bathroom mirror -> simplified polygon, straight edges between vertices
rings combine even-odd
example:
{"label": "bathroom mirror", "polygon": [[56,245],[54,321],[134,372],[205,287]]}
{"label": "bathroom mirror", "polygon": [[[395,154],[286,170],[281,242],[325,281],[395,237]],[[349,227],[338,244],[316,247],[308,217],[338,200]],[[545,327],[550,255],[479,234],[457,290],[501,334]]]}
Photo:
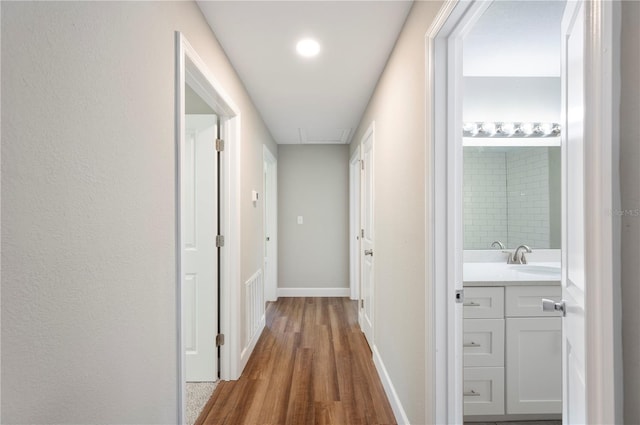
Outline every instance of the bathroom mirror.
{"label": "bathroom mirror", "polygon": [[474,250],[491,249],[500,249],[491,246],[494,241],[500,241],[507,248],[512,249],[523,244],[540,249],[560,249],[561,241],[561,164],[559,147],[485,147],[465,146],[463,150],[464,160],[464,198],[463,202],[464,216],[464,249]]}

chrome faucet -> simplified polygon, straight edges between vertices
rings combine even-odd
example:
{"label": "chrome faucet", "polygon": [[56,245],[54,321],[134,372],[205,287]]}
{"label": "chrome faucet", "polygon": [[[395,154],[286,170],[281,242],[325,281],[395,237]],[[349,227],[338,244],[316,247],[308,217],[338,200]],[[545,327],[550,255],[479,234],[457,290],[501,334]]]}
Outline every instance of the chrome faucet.
{"label": "chrome faucet", "polygon": [[[532,253],[532,250],[526,245],[521,245],[516,248],[516,249],[513,254],[514,255],[509,255],[508,260],[508,264],[527,264],[527,262],[526,258],[524,254],[527,253]],[[521,250],[523,250],[526,252],[521,252]]]}
{"label": "chrome faucet", "polygon": [[495,247],[501,249],[505,249],[505,247],[503,243],[501,241],[497,240],[491,243],[493,244],[489,245],[493,248]]}

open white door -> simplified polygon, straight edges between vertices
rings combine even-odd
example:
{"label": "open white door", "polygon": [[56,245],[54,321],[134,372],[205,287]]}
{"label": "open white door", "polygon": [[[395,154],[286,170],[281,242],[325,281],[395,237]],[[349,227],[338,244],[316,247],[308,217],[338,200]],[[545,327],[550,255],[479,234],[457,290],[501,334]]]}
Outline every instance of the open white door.
{"label": "open white door", "polygon": [[562,297],[566,306],[566,315],[563,321],[563,418],[565,424],[586,424],[585,313],[585,234],[584,138],[584,4],[580,2],[568,2],[562,24],[563,43],[562,68],[564,142],[562,147],[563,163],[563,212],[562,216],[563,224]]}
{"label": "open white door", "polygon": [[358,146],[350,159],[350,188],[349,192],[350,202],[350,219],[349,234],[350,256],[350,287],[351,299],[356,300],[360,299],[360,236],[361,232],[360,219],[360,191],[361,187],[360,183],[361,173],[360,147]]}
{"label": "open white door", "polygon": [[217,136],[217,117],[213,115],[186,115],[185,120],[186,129],[183,160],[181,167],[181,190],[182,194],[181,217],[183,268],[182,272],[183,298],[183,330],[185,345],[186,381],[217,381],[218,366],[218,356],[215,343],[218,324],[218,266],[217,261],[218,255],[216,246],[218,205],[217,158],[215,143]]}
{"label": "open white door", "polygon": [[373,348],[374,340],[373,323],[374,307],[374,211],[373,175],[374,161],[373,153],[374,135],[374,128],[373,123],[363,138],[361,145],[362,164],[361,195],[361,278],[360,325],[371,348]]}
{"label": "open white door", "polygon": [[563,237],[562,294],[566,315],[563,321],[563,421],[567,424],[602,423],[616,423],[620,407],[615,404],[619,384],[615,361],[617,347],[614,314],[617,302],[614,295],[613,201],[613,187],[614,147],[616,143],[613,92],[613,30],[615,26],[614,2],[598,0],[586,1],[568,1],[562,23],[562,74],[564,143],[563,148]]}

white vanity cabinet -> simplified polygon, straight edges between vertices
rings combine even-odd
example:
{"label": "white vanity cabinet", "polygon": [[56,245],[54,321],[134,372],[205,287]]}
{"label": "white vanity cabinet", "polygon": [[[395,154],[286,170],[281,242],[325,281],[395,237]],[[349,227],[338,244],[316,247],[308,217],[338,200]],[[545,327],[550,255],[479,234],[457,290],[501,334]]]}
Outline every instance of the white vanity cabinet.
{"label": "white vanity cabinet", "polygon": [[562,414],[562,354],[561,339],[562,325],[560,312],[543,312],[541,308],[541,298],[547,298],[559,301],[561,297],[561,288],[557,286],[516,286],[505,288],[506,342],[506,413],[511,414]]}
{"label": "white vanity cabinet", "polygon": [[464,415],[508,415],[529,414],[538,415],[561,414],[562,409],[561,338],[561,320],[559,312],[542,312],[541,298],[560,299],[560,286],[531,286],[519,285],[517,286],[465,287],[463,351],[464,357]]}

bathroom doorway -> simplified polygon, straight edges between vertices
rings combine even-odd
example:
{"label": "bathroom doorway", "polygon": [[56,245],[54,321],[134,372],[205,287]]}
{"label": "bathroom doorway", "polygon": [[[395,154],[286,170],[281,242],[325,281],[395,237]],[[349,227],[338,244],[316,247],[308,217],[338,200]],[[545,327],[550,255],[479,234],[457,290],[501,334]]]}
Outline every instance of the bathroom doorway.
{"label": "bathroom doorway", "polygon": [[[602,320],[613,327],[613,263],[611,245],[603,246],[595,240],[611,242],[613,200],[611,190],[614,126],[610,106],[613,102],[612,49],[617,7],[610,2],[476,2],[447,4],[428,33],[429,80],[427,121],[433,124],[431,161],[434,167],[428,195],[435,209],[431,230],[435,257],[433,267],[435,323],[434,336],[436,348],[432,366],[436,377],[435,422],[460,423],[467,421],[499,422],[517,419],[562,419],[564,423],[615,422],[615,391],[605,393],[599,385],[585,383],[606,382],[610,389],[619,385],[611,371],[617,342],[596,324]],[[556,23],[556,59],[548,61],[535,55],[549,51],[511,45],[519,38],[504,31],[524,32],[527,20]],[[525,111],[513,104],[506,106],[508,96],[518,95],[530,110],[536,104],[545,104],[542,93],[560,90],[560,108],[538,107],[540,115],[556,111],[555,116],[514,116]],[[483,26],[483,16],[490,16],[494,23],[485,26],[495,32],[478,35],[474,71],[470,72],[464,58],[476,25]],[[499,114],[490,117],[488,107],[480,105],[474,115],[466,117],[473,102],[464,103],[469,90],[476,100],[490,98]],[[543,346],[547,353],[554,350],[554,366],[543,370],[536,355]],[[500,72],[524,64],[528,75],[497,75],[490,69],[498,63]],[[538,160],[538,174],[546,176],[545,182],[535,181],[524,163]],[[560,19],[539,18],[544,9],[560,8]],[[542,65],[555,65],[555,75],[539,75]],[[528,9],[519,25],[511,25],[520,8]],[[556,178],[561,169],[561,201],[558,209]],[[509,285],[498,285],[500,272],[520,275],[503,277]],[[541,248],[533,249],[523,240],[532,240]],[[533,44],[549,35],[547,30],[543,36],[534,36]],[[492,178],[487,182],[480,182],[480,173]],[[532,207],[526,200],[534,197],[539,200]],[[523,286],[519,277],[536,284]],[[501,197],[505,204],[487,202]],[[525,82],[502,78],[531,78]],[[519,338],[510,349],[509,338]],[[549,218],[544,224],[538,221],[541,215]],[[544,241],[535,236],[542,229]],[[474,193],[481,202],[474,206]],[[502,43],[490,46],[492,38]]]}

